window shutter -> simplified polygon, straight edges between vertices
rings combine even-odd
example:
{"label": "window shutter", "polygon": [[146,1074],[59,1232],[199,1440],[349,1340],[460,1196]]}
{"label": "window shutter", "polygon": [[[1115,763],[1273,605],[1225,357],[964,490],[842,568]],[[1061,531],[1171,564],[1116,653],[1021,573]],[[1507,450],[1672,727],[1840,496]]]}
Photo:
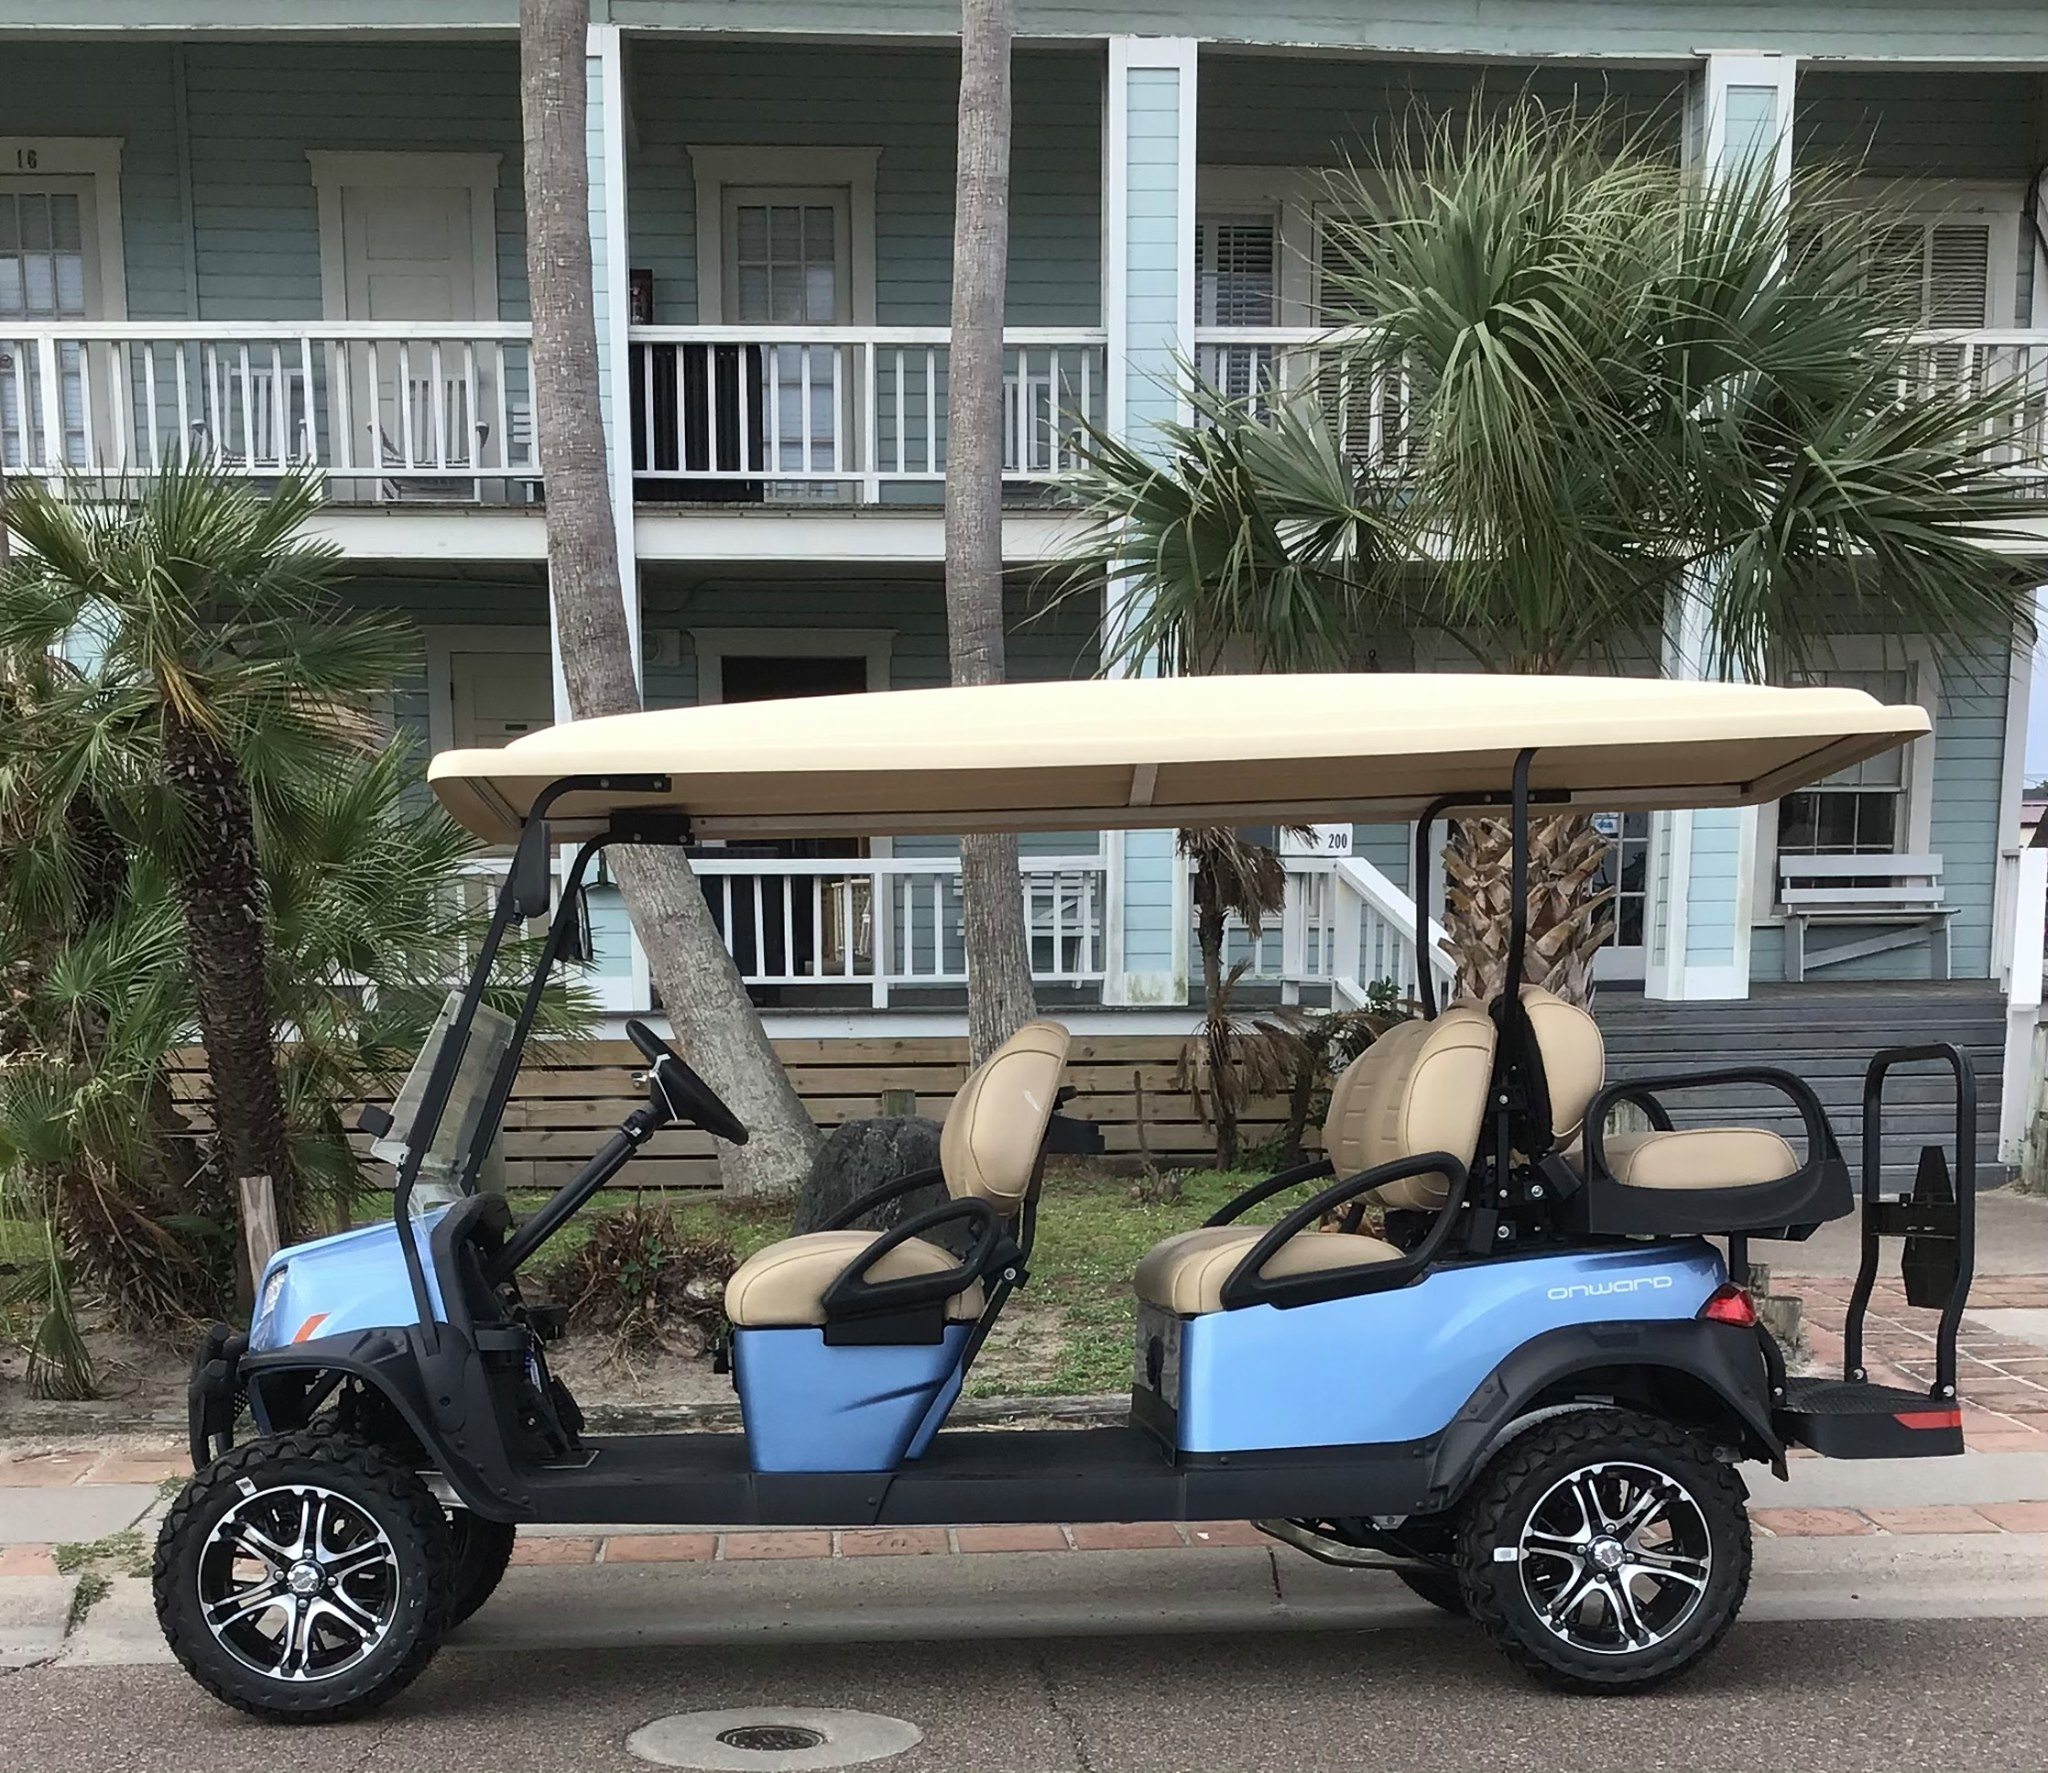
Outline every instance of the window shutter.
{"label": "window shutter", "polygon": [[1998,318],[1989,311],[1992,298],[1992,230],[1988,220],[1893,217],[1881,220],[1871,229],[1869,249],[1872,281],[1881,289],[1899,297],[1928,328],[1975,329],[1995,324]]}
{"label": "window shutter", "polygon": [[1928,228],[1928,275],[1926,312],[1930,326],[1975,329],[1996,323],[1989,311],[1991,292],[1991,233],[1985,221],[1942,221]]}
{"label": "window shutter", "polygon": [[1275,321],[1277,239],[1273,218],[1252,216],[1208,216],[1197,219],[1197,324],[1221,326],[1271,326]]}

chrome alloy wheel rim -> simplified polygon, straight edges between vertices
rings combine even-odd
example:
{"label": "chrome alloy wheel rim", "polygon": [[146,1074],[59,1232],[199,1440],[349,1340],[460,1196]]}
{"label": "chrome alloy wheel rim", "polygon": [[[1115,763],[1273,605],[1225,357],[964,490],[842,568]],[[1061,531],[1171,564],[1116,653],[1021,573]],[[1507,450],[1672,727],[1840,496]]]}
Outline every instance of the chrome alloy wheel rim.
{"label": "chrome alloy wheel rim", "polygon": [[1577,1469],[1550,1486],[1523,1523],[1518,1546],[1522,1589],[1539,1622],[1555,1637],[1579,1651],[1614,1655],[1636,1653],[1659,1646],[1684,1626],[1702,1601],[1712,1572],[1711,1535],[1703,1509],[1683,1484],[1653,1467],[1625,1462],[1602,1462]]}
{"label": "chrome alloy wheel rim", "polygon": [[333,1678],[357,1666],[386,1640],[397,1617],[402,1586],[397,1556],[388,1536],[365,1509],[342,1495],[316,1486],[288,1485],[252,1493],[238,1501],[215,1523],[198,1560],[197,1586],[202,1618],[217,1641],[242,1664],[268,1679],[304,1684]]}

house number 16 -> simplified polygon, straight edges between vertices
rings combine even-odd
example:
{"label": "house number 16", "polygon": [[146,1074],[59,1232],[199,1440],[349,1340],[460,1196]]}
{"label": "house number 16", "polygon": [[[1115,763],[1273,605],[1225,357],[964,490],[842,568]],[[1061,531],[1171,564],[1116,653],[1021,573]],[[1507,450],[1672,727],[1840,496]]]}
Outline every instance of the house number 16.
{"label": "house number 16", "polygon": [[16,148],[15,159],[17,170],[36,170],[39,164],[39,152],[33,148]]}

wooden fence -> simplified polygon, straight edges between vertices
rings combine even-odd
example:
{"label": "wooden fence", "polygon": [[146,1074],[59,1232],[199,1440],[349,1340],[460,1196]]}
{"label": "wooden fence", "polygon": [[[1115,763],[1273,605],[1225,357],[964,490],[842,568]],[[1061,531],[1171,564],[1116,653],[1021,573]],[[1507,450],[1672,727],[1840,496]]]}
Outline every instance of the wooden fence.
{"label": "wooden fence", "polygon": [[[645,1063],[623,1040],[534,1044],[508,1106],[503,1132],[504,1184],[509,1188],[555,1188],[569,1179],[612,1130],[646,1097],[632,1077]],[[1076,1037],[1065,1077],[1079,1092],[1066,1112],[1101,1126],[1108,1157],[1136,1161],[1147,1148],[1160,1164],[1191,1168],[1209,1162],[1214,1141],[1176,1077],[1181,1037],[1110,1035]],[[788,1038],[774,1044],[804,1105],[822,1128],[882,1112],[885,1092],[911,1092],[919,1114],[940,1119],[969,1070],[965,1038],[882,1037],[856,1039]],[[613,1187],[681,1189],[717,1186],[711,1139],[695,1130],[671,1129],[655,1135]],[[1268,1098],[1251,1104],[1241,1126],[1249,1144],[1274,1134],[1285,1119],[1285,1103]],[[205,1092],[197,1051],[188,1053],[180,1092],[198,1105]],[[389,1169],[372,1164],[378,1182],[389,1182]]]}

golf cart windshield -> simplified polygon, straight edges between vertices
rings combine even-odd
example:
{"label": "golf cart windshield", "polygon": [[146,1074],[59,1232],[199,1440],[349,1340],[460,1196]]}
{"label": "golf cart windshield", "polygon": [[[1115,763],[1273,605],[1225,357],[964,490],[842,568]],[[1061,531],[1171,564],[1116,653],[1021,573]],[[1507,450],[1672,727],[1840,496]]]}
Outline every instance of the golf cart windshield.
{"label": "golf cart windshield", "polygon": [[[515,1020],[485,1005],[477,1005],[467,1029],[444,1108],[420,1158],[410,1205],[418,1212],[449,1201],[463,1191],[464,1178],[475,1175],[474,1148],[479,1138],[489,1139],[485,1124],[490,1094],[518,1030]],[[391,1127],[371,1144],[372,1155],[401,1169],[406,1164],[429,1080],[461,1015],[463,993],[451,990],[393,1105]]]}

